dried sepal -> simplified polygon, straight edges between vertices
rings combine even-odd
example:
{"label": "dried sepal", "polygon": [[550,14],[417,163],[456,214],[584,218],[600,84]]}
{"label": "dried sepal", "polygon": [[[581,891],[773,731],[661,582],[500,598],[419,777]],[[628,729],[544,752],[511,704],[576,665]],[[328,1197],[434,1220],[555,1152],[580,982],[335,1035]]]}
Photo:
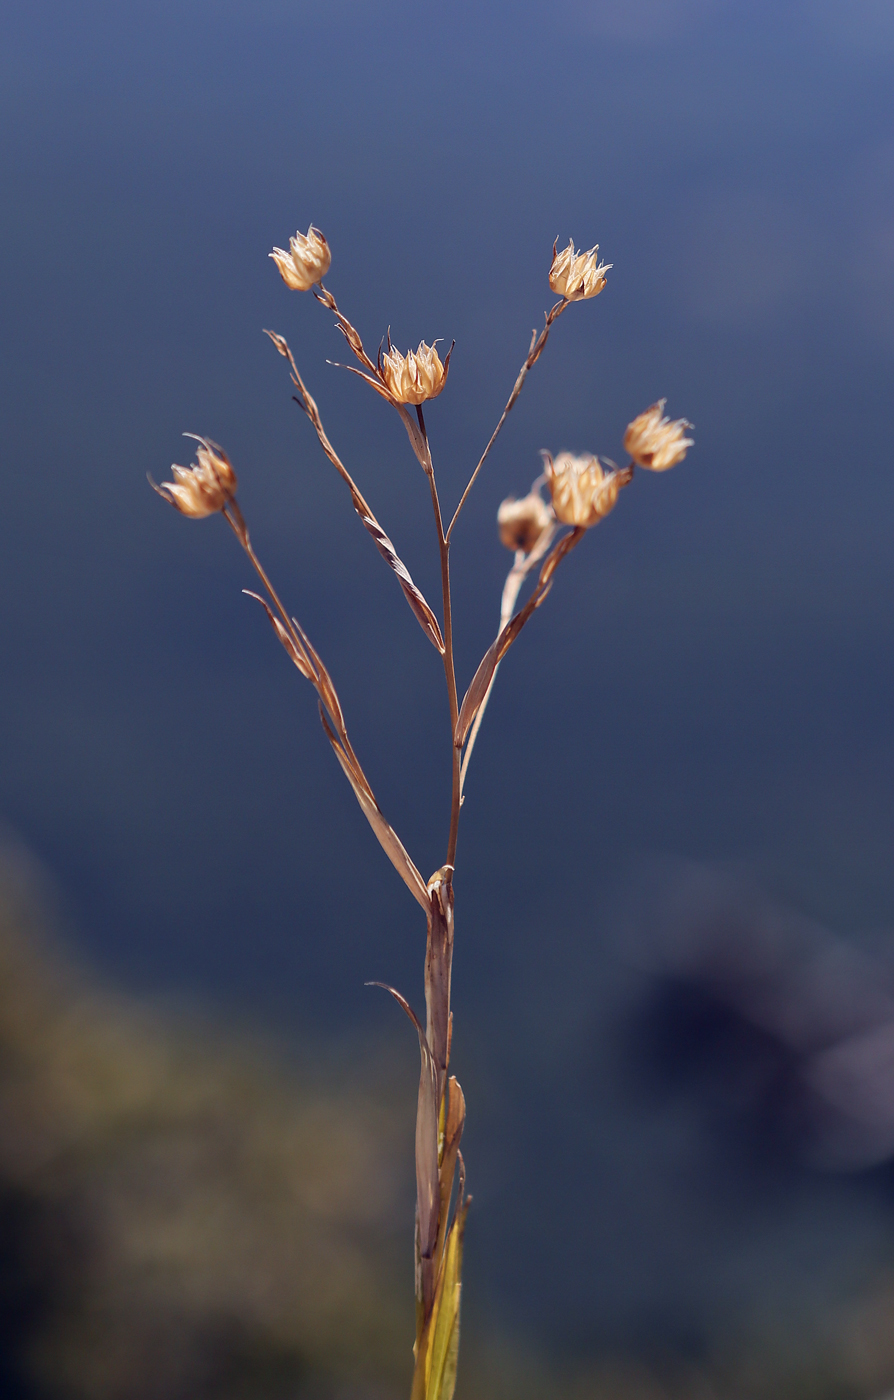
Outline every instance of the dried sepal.
{"label": "dried sepal", "polygon": [[311,224],[306,235],[297,232],[290,240],[289,251],[277,247],[268,255],[274,260],[283,280],[290,289],[304,291],[308,290],[324,276],[330,267],[331,253],[326,239],[320,230]]}
{"label": "dried sepal", "polygon": [[552,262],[549,274],[549,284],[552,291],[570,301],[588,299],[598,294],[606,284],[605,274],[613,265],[598,262],[598,244],[586,252],[575,252],[573,238],[562,252],[557,252],[557,239],[554,245]]}
{"label": "dried sepal", "polygon": [[544,451],[545,474],[556,517],[561,523],[577,527],[592,528],[614,508],[620,489],[631,480],[630,469],[606,471],[597,457],[590,454],[576,455],[563,451],[554,458]]}
{"label": "dried sepal", "polygon": [[173,464],[171,469],[175,480],[158,485],[150,478],[150,483],[156,492],[187,517],[197,519],[222,511],[236,493],[238,483],[235,472],[224,450],[210,439],[188,433],[183,436],[194,438],[199,444],[196,454],[197,461],[188,468]]}
{"label": "dried sepal", "polygon": [[431,346],[422,341],[415,352],[411,350],[404,356],[392,346],[389,335],[387,353],[378,353],[378,375],[393,402],[417,406],[439,395],[446,384],[453,344],[442,364],[436,348],[437,340]]}
{"label": "dried sepal", "polygon": [[521,499],[508,497],[499,506],[497,516],[498,532],[501,543],[509,550],[530,553],[554,520],[553,512],[536,490]]}
{"label": "dried sepal", "polygon": [[685,419],[672,421],[662,414],[667,399],[661,399],[628,424],[624,437],[624,447],[634,461],[640,466],[653,471],[665,471],[683,460],[689,447],[694,446],[694,440],[685,436],[686,431],[694,426]]}

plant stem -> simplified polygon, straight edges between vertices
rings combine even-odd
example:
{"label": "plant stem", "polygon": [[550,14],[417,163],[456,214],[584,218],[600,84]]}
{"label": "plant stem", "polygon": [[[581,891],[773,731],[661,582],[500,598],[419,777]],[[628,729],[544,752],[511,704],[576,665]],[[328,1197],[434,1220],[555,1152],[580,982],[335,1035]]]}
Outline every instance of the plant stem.
{"label": "plant stem", "polygon": [[256,555],[252,546],[246,522],[236,501],[232,499],[222,511],[251,562],[270,598],[281,618],[286,629],[298,647],[299,651],[304,652],[303,643],[260,561]]}
{"label": "plant stem", "polygon": [[528,373],[542,353],[547,341],[552,324],[570,303],[563,296],[551,309],[546,317],[545,324],[539,335],[534,332],[528,354],[497,425],[463,493],[446,533],[446,540],[448,545],[454,528],[468,496],[483,465],[521,391]]}
{"label": "plant stem", "polygon": [[[443,606],[444,664],[448,695],[452,739],[458,719],[458,700],[454,658],[449,553],[449,542],[444,530],[432,459],[421,405],[417,405],[416,412],[426,451],[426,462],[424,467],[430,488],[440,557]],[[453,758],[451,813],[446,863],[452,869],[455,864],[460,808],[461,752],[451,743]]]}

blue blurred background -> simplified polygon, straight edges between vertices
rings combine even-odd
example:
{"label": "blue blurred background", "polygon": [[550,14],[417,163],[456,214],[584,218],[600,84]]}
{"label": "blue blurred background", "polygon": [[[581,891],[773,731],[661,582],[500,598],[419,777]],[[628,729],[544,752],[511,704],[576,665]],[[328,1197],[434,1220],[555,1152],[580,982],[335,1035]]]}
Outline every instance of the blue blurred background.
{"label": "blue blurred background", "polygon": [[[891,388],[894,365],[894,4],[889,0],[558,0],[549,4],[168,0],[6,6],[2,66],[3,500],[0,814],[54,879],[71,948],[132,996],[192,998],[230,1019],[272,1027],[306,1059],[371,1044],[403,1056],[411,1112],[413,1043],[393,1010],[362,983],[383,978],[420,1001],[423,929],[331,760],[311,699],[242,590],[253,580],[222,522],[187,523],[152,496],[144,479],[189,458],[182,431],[208,434],[228,449],[258,552],[330,666],[378,799],[424,874],[442,863],[449,795],[449,734],[440,668],[322,454],[262,326],[287,335],[333,440],[431,602],[439,590],[426,487],[395,415],[330,360],[345,357],[330,314],[284,287],[266,253],[313,220],[331,241],[329,285],[368,343],[456,339],[448,387],[426,415],[443,497],[452,507],[491,431],[550,296],[546,280],[553,240],[599,247],[612,268],[604,294],[562,316],[470,499],[453,546],[459,677],[465,685],[494,632],[508,557],[495,538],[496,505],[538,475],[540,447],[619,454],[626,422],[658,397],[696,424],[696,448],[676,471],[636,482],[576,554],[502,670],[470,771],[459,853],[454,1060],[470,1101],[467,1156],[476,1202],[468,1256],[468,1326],[525,1339],[540,1356],[592,1358],[607,1353],[692,1364],[827,1331],[834,1310],[887,1287],[894,1270],[894,962],[885,930],[894,926],[894,663]],[[850,1388],[894,1383],[894,1355]]]}

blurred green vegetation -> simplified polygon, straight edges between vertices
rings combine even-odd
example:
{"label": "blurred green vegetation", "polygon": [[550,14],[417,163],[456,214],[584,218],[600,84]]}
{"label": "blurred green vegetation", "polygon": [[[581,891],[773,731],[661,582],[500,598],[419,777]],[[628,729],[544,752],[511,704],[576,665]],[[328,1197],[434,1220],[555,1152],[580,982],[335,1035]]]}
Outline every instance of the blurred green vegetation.
{"label": "blurred green vegetation", "polygon": [[[412,1332],[412,1091],[384,1054],[363,1056],[283,1052],[244,1031],[226,1030],[195,1013],[163,1011],[104,986],[49,941],[26,865],[10,856],[0,871],[0,1395],[28,1400],[387,1400],[408,1394]],[[894,1285],[881,1279],[875,1291],[835,1317],[812,1319],[799,1336],[770,1337],[748,1356],[725,1352],[722,1341],[697,1365],[678,1357],[603,1360],[551,1366],[520,1340],[484,1336],[467,1326],[458,1400],[684,1400],[874,1400],[894,1385]]]}

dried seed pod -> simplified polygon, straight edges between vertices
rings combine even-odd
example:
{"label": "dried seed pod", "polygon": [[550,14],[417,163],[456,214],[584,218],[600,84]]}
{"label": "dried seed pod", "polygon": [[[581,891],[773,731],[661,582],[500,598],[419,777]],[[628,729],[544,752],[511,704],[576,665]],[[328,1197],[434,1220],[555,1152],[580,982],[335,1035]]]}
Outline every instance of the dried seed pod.
{"label": "dried seed pod", "polygon": [[172,464],[173,482],[166,482],[157,487],[153,481],[153,488],[179,511],[190,518],[201,518],[222,510],[235,495],[237,488],[237,477],[229,460],[222,448],[212,441],[192,434],[185,434],[192,437],[200,444],[196,452],[197,462],[188,468]]}
{"label": "dried seed pod", "polygon": [[382,381],[395,401],[405,404],[418,405],[439,395],[444,387],[448,373],[451,350],[442,364],[436,349],[436,341],[430,346],[422,341],[415,352],[409,350],[405,357],[392,347],[389,340],[388,352],[379,358],[379,371]]}
{"label": "dried seed pod", "polygon": [[620,489],[631,479],[631,470],[606,472],[598,458],[590,454],[576,456],[568,452],[561,452],[554,459],[544,452],[545,472],[556,517],[563,524],[590,529],[614,508]]}
{"label": "dried seed pod", "polygon": [[672,421],[663,415],[666,399],[661,399],[641,414],[629,424],[624,437],[624,448],[638,465],[653,471],[664,471],[684,460],[688,447],[694,445],[694,440],[685,436],[685,429],[691,429],[693,425],[684,419]]}
{"label": "dried seed pod", "polygon": [[571,301],[590,298],[598,294],[606,284],[605,272],[613,265],[598,263],[598,245],[586,252],[575,252],[573,239],[568,246],[559,253],[554,243],[552,264],[549,275],[549,285],[553,291]]}
{"label": "dried seed pod", "polygon": [[328,243],[321,231],[311,225],[306,236],[298,232],[290,240],[290,247],[288,251],[275,247],[269,256],[273,258],[287,287],[296,290],[308,290],[326,274],[331,264],[331,255]]}
{"label": "dried seed pod", "polygon": [[553,520],[553,512],[537,492],[532,492],[521,500],[510,497],[502,502],[496,514],[500,541],[507,549],[529,553]]}

